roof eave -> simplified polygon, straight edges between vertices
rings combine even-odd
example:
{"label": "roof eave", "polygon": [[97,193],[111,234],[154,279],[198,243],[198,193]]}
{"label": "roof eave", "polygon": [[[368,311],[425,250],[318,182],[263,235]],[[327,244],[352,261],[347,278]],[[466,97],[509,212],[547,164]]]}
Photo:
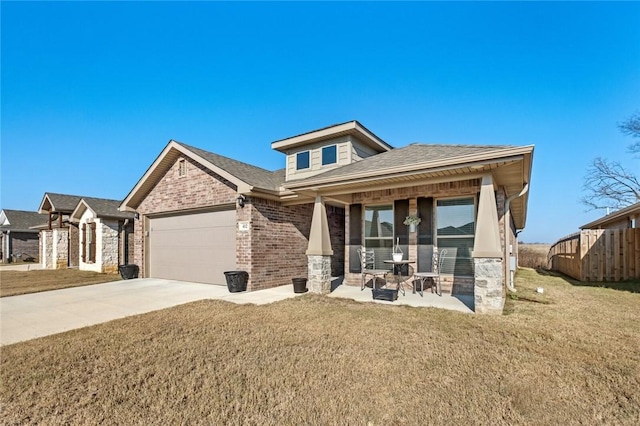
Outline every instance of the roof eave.
{"label": "roof eave", "polygon": [[591,229],[600,226],[609,222],[615,221],[623,218],[628,215],[634,214],[635,213],[640,214],[640,203],[636,203],[624,208],[584,225],[579,228],[582,229]]}
{"label": "roof eave", "polygon": [[[364,173],[350,175],[348,179],[343,176],[324,178],[321,175],[316,178],[307,179],[302,182],[290,182],[284,184],[285,188],[293,191],[314,188],[318,188],[340,184],[353,183],[361,180],[368,181],[374,178],[386,178],[391,176],[429,171],[459,169],[457,168],[468,167],[472,168],[476,167],[481,168],[491,163],[508,160],[522,160],[524,155],[533,151],[533,146],[515,147],[486,153],[455,157],[449,159],[417,163],[409,167],[403,166],[389,168],[383,171],[368,171]],[[500,155],[496,155],[499,151]]]}
{"label": "roof eave", "polygon": [[227,180],[235,185],[239,193],[249,192],[253,187],[225,170],[215,165],[189,149],[175,140],[170,140],[168,144],[125,198],[118,209],[121,211],[126,211],[135,212],[143,197],[151,190],[145,186],[148,180],[152,179],[155,183],[161,179],[161,174],[166,173],[167,169],[161,167],[165,159],[174,151],[191,158]]}
{"label": "roof eave", "polygon": [[285,153],[290,149],[318,141],[331,139],[346,134],[354,135],[364,142],[368,145],[380,152],[388,151],[394,148],[381,139],[357,121],[356,120],[344,123],[299,135],[276,141],[271,144],[272,149]]}

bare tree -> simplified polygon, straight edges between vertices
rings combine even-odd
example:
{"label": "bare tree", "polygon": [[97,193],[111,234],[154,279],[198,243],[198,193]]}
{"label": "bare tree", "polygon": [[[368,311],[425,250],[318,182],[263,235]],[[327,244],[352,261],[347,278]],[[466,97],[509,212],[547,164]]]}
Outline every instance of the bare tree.
{"label": "bare tree", "polygon": [[[615,210],[640,202],[640,181],[637,176],[625,169],[619,162],[611,161],[598,157],[591,164],[587,170],[583,187],[584,195],[581,200],[590,210],[611,208]],[[619,125],[621,132],[636,139],[628,148],[630,153],[640,154],[640,113],[636,113]]]}
{"label": "bare tree", "polygon": [[591,209],[600,209],[611,208],[615,210],[640,202],[640,182],[636,176],[626,170],[617,162],[610,162],[598,156],[593,162],[588,169],[584,185],[585,195],[582,199],[582,203],[586,205]]}
{"label": "bare tree", "polygon": [[640,154],[640,113],[637,112],[625,121],[619,124],[619,127],[622,133],[637,140],[629,146],[628,149],[630,153]]}

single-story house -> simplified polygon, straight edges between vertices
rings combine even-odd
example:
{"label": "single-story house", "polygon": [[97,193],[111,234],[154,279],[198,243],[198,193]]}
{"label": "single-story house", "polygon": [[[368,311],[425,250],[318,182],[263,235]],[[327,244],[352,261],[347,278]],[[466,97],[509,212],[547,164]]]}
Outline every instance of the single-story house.
{"label": "single-story house", "polygon": [[44,216],[37,212],[17,210],[3,209],[0,213],[0,262],[7,263],[17,260],[37,260],[39,256],[39,231],[31,228],[40,224],[44,220]]}
{"label": "single-story house", "polygon": [[580,227],[581,230],[590,229],[617,229],[640,228],[640,202],[639,202],[613,212]]}
{"label": "single-story house", "polygon": [[78,261],[80,270],[89,270],[104,273],[117,273],[119,265],[133,263],[133,254],[130,249],[133,245],[133,231],[134,213],[119,211],[121,201],[87,197],[83,197],[71,214],[69,220],[78,229],[79,257]]}
{"label": "single-story house", "polygon": [[134,214],[117,210],[121,201],[65,194],[45,193],[39,208],[40,213],[47,215],[48,219],[46,223],[40,225],[40,258],[44,269],[76,268],[106,273],[117,273],[119,264],[129,263],[132,254],[129,249],[132,236]]}
{"label": "single-story house", "polygon": [[[291,277],[307,277],[310,291],[325,293],[330,291],[332,277],[343,276],[346,285],[359,285],[361,277],[357,248],[364,247],[373,249],[379,264],[389,257],[396,242],[418,271],[430,270],[433,247],[446,248],[448,253],[442,272],[444,280],[443,289],[451,293],[475,294],[475,312],[500,313],[504,304],[511,257],[517,256],[516,230],[525,227],[534,146],[417,144],[394,148],[355,120],[272,142],[271,147],[285,155],[285,169],[270,171],[172,140],[166,146],[123,201],[120,210],[138,213],[140,219],[135,222],[134,257],[142,276],[224,284],[224,271],[243,270],[249,273],[248,290],[254,290],[291,283]],[[403,222],[408,215],[422,218],[414,233]]]}

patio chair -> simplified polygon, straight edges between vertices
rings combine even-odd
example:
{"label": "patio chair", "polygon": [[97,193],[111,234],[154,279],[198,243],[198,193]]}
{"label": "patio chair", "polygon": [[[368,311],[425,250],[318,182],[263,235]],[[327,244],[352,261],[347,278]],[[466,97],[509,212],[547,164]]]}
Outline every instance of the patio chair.
{"label": "patio chair", "polygon": [[384,279],[385,274],[389,272],[387,269],[375,269],[375,253],[373,249],[365,249],[363,246],[357,249],[360,258],[361,266],[361,291],[366,287],[366,277],[371,275],[372,279],[372,288],[375,289],[376,287],[376,280],[379,276],[382,279]]}
{"label": "patio chair", "polygon": [[436,293],[440,296],[442,295],[441,288],[441,271],[447,252],[446,248],[438,252],[434,250],[433,257],[433,264],[431,272],[419,272],[414,274],[414,277],[418,279],[420,284],[420,294],[423,298],[424,288],[424,284],[427,279],[433,280],[432,286],[431,288],[433,294],[434,290],[434,287],[436,287]]}

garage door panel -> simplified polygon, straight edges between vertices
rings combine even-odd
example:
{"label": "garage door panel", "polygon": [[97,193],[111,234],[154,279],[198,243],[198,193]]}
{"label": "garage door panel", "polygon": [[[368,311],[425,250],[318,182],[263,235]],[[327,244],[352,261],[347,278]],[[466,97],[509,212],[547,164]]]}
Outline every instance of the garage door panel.
{"label": "garage door panel", "polygon": [[235,210],[231,210],[156,218],[150,220],[149,264],[151,277],[172,279],[225,285],[224,271],[235,270],[236,249],[235,238],[236,217]]}

